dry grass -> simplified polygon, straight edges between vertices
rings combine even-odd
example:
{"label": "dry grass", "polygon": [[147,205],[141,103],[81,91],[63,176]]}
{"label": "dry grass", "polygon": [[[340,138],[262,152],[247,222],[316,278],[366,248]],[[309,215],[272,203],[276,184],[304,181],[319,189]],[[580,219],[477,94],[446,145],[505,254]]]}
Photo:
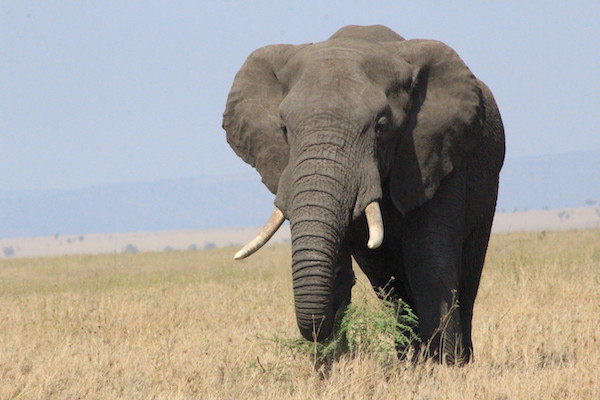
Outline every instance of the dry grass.
{"label": "dry grass", "polygon": [[[293,314],[289,250],[285,245],[263,249],[249,260],[235,264],[231,259],[234,248],[203,252],[147,253],[132,255],[86,256],[0,261],[0,399],[307,399],[401,399],[585,399],[600,398],[600,230],[578,232],[510,234],[493,236],[478,298],[474,324],[475,362],[463,368],[401,362],[384,367],[369,353],[343,357],[334,363],[326,377],[314,370],[311,359],[267,339],[275,336],[298,337]],[[355,301],[372,301],[372,292],[361,275],[354,294]]]}

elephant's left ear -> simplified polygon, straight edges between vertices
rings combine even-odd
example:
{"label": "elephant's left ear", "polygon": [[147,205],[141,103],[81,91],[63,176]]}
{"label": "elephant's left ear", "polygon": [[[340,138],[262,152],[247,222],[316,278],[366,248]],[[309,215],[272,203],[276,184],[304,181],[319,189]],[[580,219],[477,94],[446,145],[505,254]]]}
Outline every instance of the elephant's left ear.
{"label": "elephant's left ear", "polygon": [[262,47],[252,53],[247,59],[236,75],[228,97],[222,125],[226,132],[228,142],[239,157],[257,169],[262,178],[263,182],[272,193],[276,194],[280,177],[288,162],[289,152],[289,147],[283,136],[279,113],[279,106],[283,98],[283,86],[277,75],[291,56],[307,45],[289,45],[281,44]]}
{"label": "elephant's left ear", "polygon": [[402,132],[390,178],[390,190],[394,204],[403,213],[417,207],[433,197],[442,179],[459,166],[474,143],[475,135],[482,123],[482,94],[477,80],[457,54],[449,47],[440,42],[425,40],[411,40],[402,42],[384,43],[396,55],[409,63],[414,70],[412,90],[412,103],[406,130]]}

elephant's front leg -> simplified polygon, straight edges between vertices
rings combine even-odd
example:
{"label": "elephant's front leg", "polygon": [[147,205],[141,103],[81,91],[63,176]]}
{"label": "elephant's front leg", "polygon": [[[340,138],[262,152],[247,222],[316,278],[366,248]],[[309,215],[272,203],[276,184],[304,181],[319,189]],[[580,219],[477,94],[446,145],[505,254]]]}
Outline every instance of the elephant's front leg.
{"label": "elephant's front leg", "polygon": [[465,209],[464,204],[464,180],[460,173],[454,172],[447,176],[441,184],[433,199],[419,208],[407,213],[404,220],[402,241],[405,269],[415,305],[415,312],[419,319],[419,332],[429,356],[436,357],[438,361],[450,363],[461,362],[463,356],[462,335],[458,300],[459,278]]}

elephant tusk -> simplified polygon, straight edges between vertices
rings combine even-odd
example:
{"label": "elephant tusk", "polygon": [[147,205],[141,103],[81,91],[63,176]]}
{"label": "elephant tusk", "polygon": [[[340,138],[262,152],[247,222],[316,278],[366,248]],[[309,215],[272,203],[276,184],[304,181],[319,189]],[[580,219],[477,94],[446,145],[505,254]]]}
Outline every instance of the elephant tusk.
{"label": "elephant tusk", "polygon": [[274,235],[285,220],[283,213],[276,207],[275,210],[265,225],[253,240],[252,240],[241,249],[233,256],[236,261],[250,256],[266,244],[273,235]]}
{"label": "elephant tusk", "polygon": [[368,249],[375,249],[379,247],[382,243],[384,238],[384,230],[382,217],[380,208],[378,202],[372,202],[366,207],[365,211],[369,232],[369,239],[367,245]]}

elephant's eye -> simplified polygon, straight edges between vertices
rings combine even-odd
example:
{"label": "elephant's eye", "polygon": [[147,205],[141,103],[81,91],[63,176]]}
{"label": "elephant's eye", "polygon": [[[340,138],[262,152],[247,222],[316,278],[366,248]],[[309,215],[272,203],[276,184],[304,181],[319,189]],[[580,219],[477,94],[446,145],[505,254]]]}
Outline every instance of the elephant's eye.
{"label": "elephant's eye", "polygon": [[389,124],[389,122],[388,118],[384,115],[385,116],[381,116],[377,121],[375,125],[375,132],[378,134],[386,130]]}

